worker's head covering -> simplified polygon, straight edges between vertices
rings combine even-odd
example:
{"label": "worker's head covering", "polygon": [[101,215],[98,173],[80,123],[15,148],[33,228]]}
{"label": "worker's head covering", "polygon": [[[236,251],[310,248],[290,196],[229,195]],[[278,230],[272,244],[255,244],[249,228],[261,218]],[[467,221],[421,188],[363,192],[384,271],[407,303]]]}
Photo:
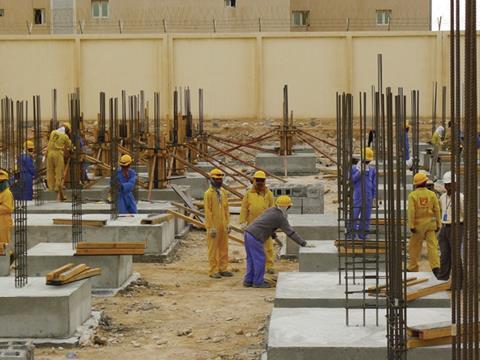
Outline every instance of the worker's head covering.
{"label": "worker's head covering", "polygon": [[9,180],[8,182],[9,177],[8,173],[6,171],[2,170],[0,170],[0,192],[2,192],[9,187]]}
{"label": "worker's head covering", "polygon": [[287,217],[287,210],[291,207],[293,203],[291,198],[290,197],[286,195],[282,195],[277,198],[275,204],[277,208],[281,210],[283,214]]}
{"label": "worker's head covering", "polygon": [[131,165],[132,161],[131,155],[125,154],[123,155],[122,155],[119,161],[119,165],[123,167],[125,167]]}
{"label": "worker's head covering", "polygon": [[443,180],[442,178],[443,184],[451,184],[452,182],[452,175],[450,171],[446,172],[443,176]]}
{"label": "worker's head covering", "polygon": [[27,140],[24,145],[25,149],[30,150],[34,150],[34,144],[31,140]]}
{"label": "worker's head covering", "polygon": [[66,122],[65,121],[62,125],[62,128],[63,126],[66,130],[71,131],[71,127],[70,123]]}
{"label": "worker's head covering", "polygon": [[414,186],[418,186],[423,184],[427,182],[428,180],[428,178],[426,174],[424,173],[416,173],[413,179],[413,184]]}
{"label": "worker's head covering", "polygon": [[266,179],[266,175],[264,171],[263,171],[260,170],[255,172],[253,178],[256,179],[264,179],[264,180]]}
{"label": "worker's head covering", "polygon": [[209,174],[212,179],[223,179],[224,175],[223,171],[219,169],[215,168],[216,169],[211,170]]}
{"label": "worker's head covering", "polygon": [[62,126],[56,130],[62,134],[66,134],[65,127]]}
{"label": "worker's head covering", "polygon": [[374,157],[374,153],[373,149],[369,147],[365,147],[363,150],[363,157],[364,161],[373,161]]}
{"label": "worker's head covering", "polygon": [[444,135],[443,134],[445,130],[444,127],[440,125],[440,126],[437,127],[435,131],[437,133],[440,135]]}

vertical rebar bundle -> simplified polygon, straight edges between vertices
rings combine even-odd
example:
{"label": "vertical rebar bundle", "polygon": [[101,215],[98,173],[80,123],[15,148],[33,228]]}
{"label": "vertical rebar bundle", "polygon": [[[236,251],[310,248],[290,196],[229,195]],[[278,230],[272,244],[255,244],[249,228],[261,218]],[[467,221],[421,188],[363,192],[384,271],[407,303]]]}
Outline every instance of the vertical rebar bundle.
{"label": "vertical rebar bundle", "polygon": [[118,217],[118,187],[119,187],[117,175],[118,155],[118,98],[109,98],[109,111],[110,153],[110,187],[111,191],[110,214],[111,219],[114,220]]}
{"label": "vertical rebar bundle", "polygon": [[106,96],[105,92],[100,92],[100,111],[99,116],[97,141],[97,145],[101,146],[105,142],[106,126]]}
{"label": "vertical rebar bundle", "polygon": [[76,89],[76,92],[69,95],[69,100],[71,131],[71,138],[73,146],[73,150],[70,157],[70,184],[72,196],[72,245],[73,249],[76,249],[77,244],[82,241],[82,193],[81,176],[82,166],[81,159],[82,155],[81,138],[81,125],[80,96],[79,89]]}
{"label": "vertical rebar bundle", "polygon": [[42,195],[44,188],[44,184],[42,183],[42,179],[39,174],[42,167],[43,159],[42,149],[41,122],[41,113],[40,96],[33,96],[33,117],[34,133],[35,159],[36,177],[34,180],[34,193],[35,205],[39,205],[43,204]]}
{"label": "vertical rebar bundle", "polygon": [[51,132],[52,131],[58,129],[59,125],[59,124],[57,116],[57,91],[58,90],[54,89],[52,91],[52,119],[49,131],[50,134]]}

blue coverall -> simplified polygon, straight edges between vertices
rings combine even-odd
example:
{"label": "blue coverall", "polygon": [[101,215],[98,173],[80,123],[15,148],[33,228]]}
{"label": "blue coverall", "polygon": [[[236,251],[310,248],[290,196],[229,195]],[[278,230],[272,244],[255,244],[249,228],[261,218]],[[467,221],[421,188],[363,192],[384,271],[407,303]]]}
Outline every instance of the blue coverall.
{"label": "blue coverall", "polygon": [[33,181],[36,172],[33,159],[30,155],[24,153],[19,156],[18,161],[21,171],[19,180],[13,190],[15,199],[20,200],[33,200]]}
{"label": "blue coverall", "polygon": [[[376,171],[374,167],[365,164],[365,173],[362,175],[360,170],[354,164],[351,171],[351,180],[354,188],[353,193],[353,218],[352,218],[354,230],[353,238],[357,237],[360,239],[367,239],[370,224],[373,201],[376,195]],[[365,196],[365,201],[363,201],[363,193]],[[362,184],[363,186],[363,192],[362,189]]]}
{"label": "blue coverall", "polygon": [[117,201],[118,211],[119,214],[137,214],[137,207],[135,199],[132,192],[135,186],[137,174],[134,170],[128,168],[128,178],[125,177],[121,169],[117,169],[118,189],[118,197]]}

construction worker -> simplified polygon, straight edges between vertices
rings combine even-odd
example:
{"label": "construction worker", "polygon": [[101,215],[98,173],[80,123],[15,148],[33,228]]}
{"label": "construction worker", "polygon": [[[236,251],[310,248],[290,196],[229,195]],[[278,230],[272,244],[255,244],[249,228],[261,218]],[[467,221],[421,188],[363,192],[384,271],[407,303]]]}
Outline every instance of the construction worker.
{"label": "construction worker", "polygon": [[72,143],[69,137],[71,129],[69,123],[64,123],[60,128],[51,132],[47,149],[46,161],[47,175],[47,184],[50,191],[57,191],[57,201],[64,201],[65,199],[63,192],[63,187],[65,167],[65,151],[69,152],[72,148]]}
{"label": "construction worker", "polygon": [[227,270],[228,262],[228,239],[230,217],[227,192],[222,188],[224,173],[219,169],[213,169],[210,173],[210,186],[204,195],[205,223],[207,234],[209,269],[209,277],[217,279],[224,277],[230,277],[234,275]]}
{"label": "construction worker", "polygon": [[[437,276],[438,279],[446,281],[449,279],[451,270],[453,241],[452,232],[452,189],[452,176],[450,171],[444,174],[443,178],[443,182],[446,192],[440,196],[441,220],[442,226],[439,235],[440,259],[440,269]],[[460,202],[459,207],[460,212],[459,219],[461,238],[463,237],[464,206],[464,196],[461,192],[459,195]]]}
{"label": "construction worker", "polygon": [[133,194],[133,191],[135,187],[137,175],[135,171],[129,167],[132,165],[132,160],[131,155],[125,154],[121,156],[119,163],[120,167],[117,171],[118,189],[117,205],[119,214],[137,214],[137,207],[135,198]]}
{"label": "construction worker", "polygon": [[29,140],[24,143],[25,148],[25,152],[20,155],[18,159],[20,166],[21,171],[19,180],[14,189],[14,195],[15,199],[22,200],[33,200],[33,181],[36,172],[34,164],[33,156],[34,150],[34,143]]}
{"label": "construction worker", "polygon": [[244,234],[244,242],[247,256],[246,273],[244,279],[244,287],[267,288],[271,288],[270,284],[264,281],[265,265],[265,256],[264,243],[268,238],[272,237],[276,238],[276,229],[282,229],[285,234],[294,241],[304,248],[308,243],[297,234],[290,225],[287,219],[287,211],[292,205],[292,201],[289,196],[283,195],[277,198],[275,206],[266,210],[247,227]]}
{"label": "construction worker", "polygon": [[432,178],[435,182],[437,179],[437,166],[439,154],[443,144],[442,138],[444,133],[444,127],[442,126],[438,126],[432,136],[431,142],[433,146],[432,162],[430,168],[430,173],[432,177]]}
{"label": "construction worker", "polygon": [[409,134],[410,126],[408,123],[405,128],[405,150],[406,158],[405,156],[407,169],[409,169],[412,167],[413,163],[413,161],[410,155],[410,149]]}
{"label": "construction worker", "polygon": [[[251,224],[256,218],[262,214],[265,210],[274,206],[274,197],[272,192],[265,186],[266,178],[266,174],[262,171],[256,171],[253,177],[253,185],[245,194],[243,198],[241,208],[239,220],[242,230],[245,230],[247,226]],[[274,251],[272,238],[268,238],[264,243],[266,258],[266,272],[270,274],[274,274]]]}
{"label": "construction worker", "polygon": [[[7,172],[0,169],[0,246],[4,247],[10,243],[11,237],[11,229],[13,224],[12,219],[12,215],[14,208],[14,200],[13,195],[9,188],[9,176]],[[2,246],[1,244],[6,244]]]}
{"label": "construction worker", "polygon": [[372,149],[367,146],[363,151],[363,166],[361,161],[351,167],[351,180],[354,188],[353,199],[353,234],[349,234],[353,239],[357,236],[361,239],[367,239],[370,224],[373,201],[376,195],[376,171],[374,167],[370,165],[371,162],[374,158],[374,153]]}
{"label": "construction worker", "polygon": [[418,263],[424,239],[427,244],[428,258],[432,271],[436,277],[438,275],[440,266],[438,250],[438,242],[436,236],[436,232],[440,229],[441,219],[439,202],[435,193],[425,188],[429,177],[424,173],[416,173],[412,182],[415,188],[408,196],[408,225],[412,234],[409,241],[408,246],[409,262],[408,260],[407,271],[418,271]]}

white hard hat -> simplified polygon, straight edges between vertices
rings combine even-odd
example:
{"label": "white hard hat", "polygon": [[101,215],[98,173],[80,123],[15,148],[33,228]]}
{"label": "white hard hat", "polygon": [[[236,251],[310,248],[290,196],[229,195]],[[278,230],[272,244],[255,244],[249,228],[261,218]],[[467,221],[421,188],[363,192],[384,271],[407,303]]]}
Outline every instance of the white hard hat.
{"label": "white hard hat", "polygon": [[436,130],[437,133],[442,134],[443,134],[445,130],[443,126],[438,126]]}
{"label": "white hard hat", "polygon": [[446,172],[443,176],[443,184],[451,184],[452,180],[451,172],[450,171]]}

